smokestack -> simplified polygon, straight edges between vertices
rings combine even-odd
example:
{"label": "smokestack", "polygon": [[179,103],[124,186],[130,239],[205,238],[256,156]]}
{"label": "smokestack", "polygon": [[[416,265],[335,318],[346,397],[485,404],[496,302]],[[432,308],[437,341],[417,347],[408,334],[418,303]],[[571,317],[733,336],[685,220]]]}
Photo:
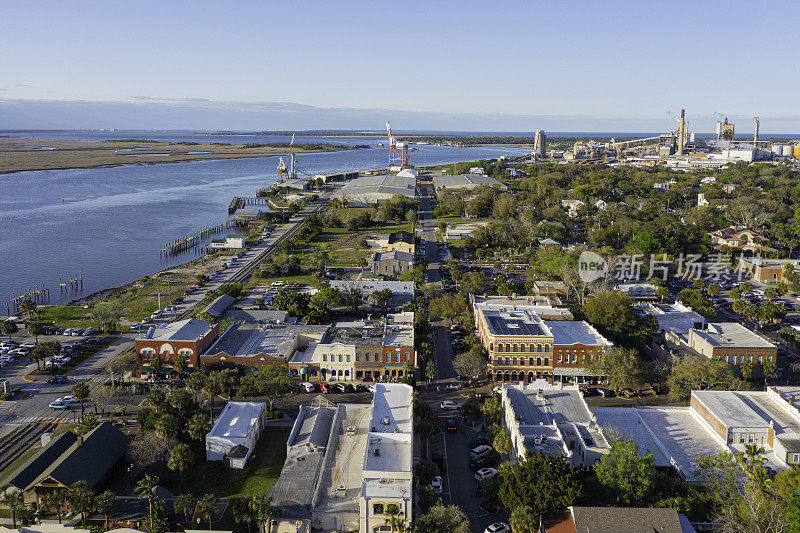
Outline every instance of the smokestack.
{"label": "smokestack", "polygon": [[758,142],[759,130],[759,117],[755,117],[755,121],[754,140],[754,145]]}
{"label": "smokestack", "polygon": [[680,123],[679,130],[678,142],[677,155],[680,156],[684,155],[685,135],[685,109],[681,109]]}

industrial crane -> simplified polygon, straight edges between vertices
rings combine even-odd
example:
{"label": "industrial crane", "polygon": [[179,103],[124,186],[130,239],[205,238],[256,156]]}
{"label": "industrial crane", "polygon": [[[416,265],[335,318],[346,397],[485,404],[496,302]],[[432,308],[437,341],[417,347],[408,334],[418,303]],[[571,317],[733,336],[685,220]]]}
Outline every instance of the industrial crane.
{"label": "industrial crane", "polygon": [[280,157],[277,168],[278,172],[277,179],[278,183],[282,183],[289,179],[294,179],[297,177],[296,166],[296,161],[294,153],[291,151],[295,140],[295,134],[292,134],[291,140],[289,144],[287,158],[289,162],[288,167],[283,157]]}
{"label": "industrial crane", "polygon": [[386,122],[388,140],[390,145],[389,162],[389,167],[398,166],[403,168],[408,166],[408,145],[404,142],[399,142],[393,137],[389,121]]}

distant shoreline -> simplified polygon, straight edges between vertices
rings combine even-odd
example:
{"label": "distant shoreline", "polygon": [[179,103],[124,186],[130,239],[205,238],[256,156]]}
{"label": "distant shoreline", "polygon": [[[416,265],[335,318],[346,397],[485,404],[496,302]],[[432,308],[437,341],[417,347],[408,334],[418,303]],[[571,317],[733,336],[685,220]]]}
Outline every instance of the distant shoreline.
{"label": "distant shoreline", "polygon": [[[274,157],[286,154],[287,148],[258,144],[248,145],[187,143],[138,140],[102,141],[45,140],[14,137],[0,137],[0,175],[31,171],[107,168],[134,165],[176,163],[182,162]],[[292,152],[298,154],[346,151],[365,148],[340,145],[317,143],[315,149],[293,148]]]}

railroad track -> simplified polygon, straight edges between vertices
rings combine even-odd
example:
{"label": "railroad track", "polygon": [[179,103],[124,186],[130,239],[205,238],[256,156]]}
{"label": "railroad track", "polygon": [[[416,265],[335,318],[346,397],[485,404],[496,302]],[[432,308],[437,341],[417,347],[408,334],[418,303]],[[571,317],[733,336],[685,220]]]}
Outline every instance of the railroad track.
{"label": "railroad track", "polygon": [[15,461],[32,447],[40,438],[42,434],[53,430],[59,425],[56,423],[32,423],[21,427],[21,429],[16,431],[12,436],[0,445],[0,472],[4,471]]}
{"label": "railroad track", "polygon": [[[244,283],[258,267],[263,260],[275,253],[279,244],[284,241],[291,238],[302,228],[305,219],[304,217],[303,221],[296,223],[295,226],[282,236],[273,244],[261,251],[257,256],[252,259],[225,283],[235,283],[240,282]],[[313,208],[306,216],[323,211],[328,207],[327,198],[321,198],[314,204],[312,204]],[[186,309],[179,315],[172,320],[174,321],[182,320],[192,316],[196,306],[193,306]]]}

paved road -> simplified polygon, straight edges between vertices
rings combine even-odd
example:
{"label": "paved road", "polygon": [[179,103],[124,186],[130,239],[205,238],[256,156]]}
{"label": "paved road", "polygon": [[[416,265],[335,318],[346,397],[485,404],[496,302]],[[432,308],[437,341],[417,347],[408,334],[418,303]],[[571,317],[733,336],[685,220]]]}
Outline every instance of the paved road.
{"label": "paved road", "polygon": [[439,383],[451,383],[456,381],[456,374],[453,368],[452,363],[453,353],[450,335],[445,321],[441,320],[431,324],[432,328],[432,337],[434,358],[437,370],[437,379]]}
{"label": "paved road", "polygon": [[433,189],[432,185],[420,185],[418,189],[418,196],[420,203],[420,215],[422,239],[427,244],[426,253],[426,257],[429,262],[427,270],[427,283],[439,283],[441,279],[439,268],[440,268],[440,258],[438,245],[436,241],[435,234],[436,227],[432,215],[431,204],[433,196]]}

